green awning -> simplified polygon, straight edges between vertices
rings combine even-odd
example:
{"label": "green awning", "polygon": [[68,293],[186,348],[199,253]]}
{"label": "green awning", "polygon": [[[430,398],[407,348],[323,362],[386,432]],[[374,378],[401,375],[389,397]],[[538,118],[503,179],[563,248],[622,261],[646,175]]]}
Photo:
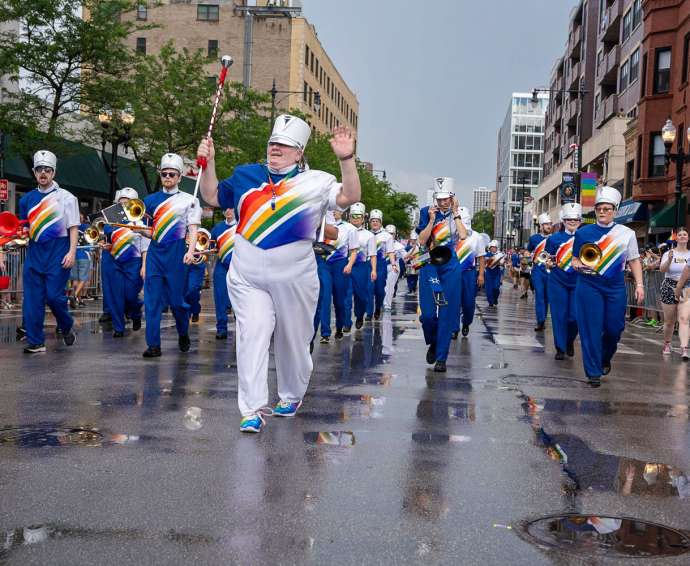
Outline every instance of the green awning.
{"label": "green awning", "polygon": [[75,194],[82,195],[90,194],[97,196],[107,196],[109,192],[109,178],[104,167],[99,151],[93,148],[79,144],[65,141],[69,148],[58,156],[58,161],[55,179],[61,187]]}
{"label": "green awning", "polygon": [[4,167],[4,176],[11,181],[20,185],[33,185],[34,181],[33,175],[28,165],[20,156],[15,153],[7,151],[5,154]]}
{"label": "green awning", "polygon": [[[674,228],[676,223],[676,204],[675,201],[667,204],[660,210],[651,216],[649,223],[650,228]],[[687,199],[685,195],[682,195],[680,200],[681,212],[680,216],[681,220],[681,225],[684,224],[687,214]]]}

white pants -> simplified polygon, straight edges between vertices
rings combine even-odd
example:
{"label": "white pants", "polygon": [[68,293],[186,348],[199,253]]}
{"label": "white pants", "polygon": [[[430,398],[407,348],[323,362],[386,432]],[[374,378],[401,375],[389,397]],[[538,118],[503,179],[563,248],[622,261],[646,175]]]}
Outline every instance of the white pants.
{"label": "white pants", "polygon": [[387,275],[385,291],[384,306],[385,309],[391,309],[392,305],[393,296],[395,291],[395,285],[398,278],[398,272],[394,270],[391,265],[388,265],[387,270]]}
{"label": "white pants", "polygon": [[313,366],[309,348],[313,333],[313,319],[316,311],[319,289],[316,262],[311,242],[304,240],[264,251],[237,234],[235,241],[232,260],[227,278],[228,289],[236,319],[236,352],[238,371],[238,403],[242,416],[251,415],[268,403],[268,366],[270,341],[273,334],[278,393],[281,400],[292,402],[302,400],[308,386]]}

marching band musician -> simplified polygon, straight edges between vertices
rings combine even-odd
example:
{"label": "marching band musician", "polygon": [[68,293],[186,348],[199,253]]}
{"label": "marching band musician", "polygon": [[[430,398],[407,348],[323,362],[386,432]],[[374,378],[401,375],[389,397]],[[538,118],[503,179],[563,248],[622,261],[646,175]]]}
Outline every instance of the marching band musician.
{"label": "marching band musician", "polygon": [[90,277],[91,267],[91,258],[89,252],[86,251],[86,246],[82,244],[81,238],[85,230],[89,227],[84,213],[80,211],[80,224],[78,228],[79,236],[75,259],[75,265],[72,267],[70,275],[71,285],[71,294],[69,298],[69,303],[71,308],[84,307],[85,304],[83,300],[84,290]]}
{"label": "marching band musician", "polygon": [[543,331],[548,310],[548,299],[547,288],[549,272],[546,263],[539,260],[540,256],[544,251],[546,243],[546,238],[550,235],[552,228],[552,221],[548,213],[543,213],[538,216],[539,233],[532,235],[529,239],[527,250],[532,253],[532,261],[531,278],[535,299],[535,308],[537,324],[534,330],[538,332]]}
{"label": "marching band musician", "polygon": [[337,230],[337,239],[325,241],[335,247],[334,251],[324,258],[317,257],[320,283],[321,283],[319,302],[315,319],[315,331],[320,325],[321,333],[321,343],[326,344],[330,342],[331,328],[330,324],[331,312],[331,302],[334,306],[336,331],[335,340],[343,339],[343,328],[351,328],[351,314],[346,311],[347,298],[352,268],[348,261],[351,255],[356,255],[359,244],[356,228],[351,224],[342,220],[342,211],[332,211],[332,224]]}
{"label": "marching band musician", "polygon": [[361,189],[354,156],[355,139],[346,127],[333,129],[331,146],[341,165],[342,185],[333,175],[307,168],[302,155],[310,135],[310,126],[298,117],[282,114],[276,119],[267,149],[267,162],[236,167],[231,177],[219,183],[215,173],[213,140],[203,139],[197,153],[209,161],[200,178],[203,197],[210,205],[235,208],[238,219],[233,256],[228,277],[228,286],[236,318],[237,335],[238,401],[241,414],[240,431],[259,432],[264,424],[264,408],[268,401],[268,363],[270,342],[273,335],[279,400],[270,413],[276,416],[291,417],[296,414],[308,386],[313,365],[309,350],[313,332],[313,315],[316,309],[319,289],[313,241],[327,209],[343,209],[360,199]]}
{"label": "marching band musician", "polygon": [[410,261],[414,257],[418,250],[417,240],[417,236],[414,232],[410,234],[405,247],[405,252],[404,260],[407,267],[405,271],[406,275],[408,294],[412,294],[416,293],[419,275],[416,270],[412,269],[410,265]]}
{"label": "marching band musician", "polygon": [[497,240],[491,240],[489,243],[489,249],[484,257],[486,262],[485,275],[485,290],[488,303],[490,307],[496,306],[499,298],[504,264],[505,264],[505,258],[503,254],[499,254]]}
{"label": "marching band musician", "polygon": [[[477,290],[484,285],[485,263],[485,254],[484,243],[479,233],[471,229],[471,215],[468,207],[458,207],[461,220],[467,231],[468,236],[464,239],[458,241],[455,252],[462,272],[461,306],[452,337],[457,338],[460,321],[462,315],[462,336],[466,337],[469,332],[469,327],[473,321],[476,305]],[[478,272],[475,265],[478,264]]]}
{"label": "marching band musician", "polygon": [[[126,314],[132,319],[132,330],[137,331],[141,329],[142,309],[142,303],[139,296],[144,284],[144,266],[146,254],[149,246],[149,239],[142,236],[140,232],[124,227],[114,227],[106,223],[103,228],[106,244],[111,261],[108,273],[109,284],[104,290],[104,298],[110,306],[110,311],[113,328],[113,338],[120,338],[124,336]],[[138,194],[136,190],[128,186],[116,192],[115,203],[123,205],[133,199],[138,199]],[[143,226],[143,222],[138,221],[131,224]]]}
{"label": "marching band musician", "polygon": [[211,231],[212,246],[217,251],[217,256],[213,274],[213,282],[214,302],[216,318],[216,339],[221,340],[227,339],[228,331],[228,310],[231,306],[227,283],[227,276],[232,257],[232,253],[234,246],[234,241],[237,224],[235,220],[234,210],[231,206],[224,209],[224,220],[215,225]]}
{"label": "marching band musician", "polygon": [[393,240],[393,250],[395,261],[390,265],[397,265],[397,269],[389,269],[387,274],[386,285],[386,289],[384,301],[384,311],[390,311],[392,308],[392,302],[397,292],[398,281],[405,269],[404,259],[405,251],[404,246],[396,239],[397,235],[397,230],[394,224],[385,225],[385,231],[389,233]]}
{"label": "marching band musician", "polygon": [[201,220],[201,209],[198,199],[180,191],[178,186],[184,167],[183,159],[178,154],[168,153],[162,156],[160,166],[161,190],[150,195],[144,200],[146,212],[152,220],[151,240],[145,262],[145,291],[144,296],[146,323],[146,340],[148,347],[142,356],[149,358],[161,356],[160,324],[163,307],[169,303],[176,323],[179,351],[188,352],[191,344],[188,334],[189,324],[189,307],[184,300],[188,265],[194,261],[194,254],[197,238],[197,230]]}
{"label": "marching band musician", "polygon": [[[421,320],[426,343],[429,347],[426,356],[427,363],[434,364],[434,371],[445,372],[452,334],[457,321],[461,298],[462,276],[460,265],[454,250],[458,239],[465,239],[468,234],[459,214],[459,205],[454,194],[454,179],[449,177],[438,177],[434,181],[433,205],[424,207],[420,210],[419,224],[416,229],[420,243],[431,247],[444,246],[451,248],[450,260],[442,265],[425,264],[419,272],[419,301],[421,312]],[[447,303],[438,306],[434,296],[440,287]]]}
{"label": "marching band musician", "polygon": [[55,154],[46,150],[40,150],[33,155],[33,171],[38,186],[21,197],[19,204],[19,221],[29,221],[22,231],[30,237],[23,272],[23,318],[28,343],[23,352],[30,354],[46,351],[44,330],[45,306],[49,306],[56,319],[58,328],[62,333],[64,344],[72,346],[77,338],[73,330],[73,319],[69,311],[65,288],[75,261],[80,221],[78,199],[54,182],[57,160]]}
{"label": "marching band musician", "polygon": [[377,276],[377,250],[375,236],[364,227],[366,209],[364,203],[358,202],[350,206],[349,217],[350,223],[355,227],[358,240],[357,254],[351,256],[348,265],[351,271],[351,278],[354,302],[355,328],[360,329],[363,324],[365,314],[371,319],[373,312],[373,304],[371,297]]}
{"label": "marching band musician", "polygon": [[[615,212],[621,201],[621,195],[614,187],[605,186],[597,189],[595,201],[596,224],[584,226],[575,232],[572,265],[578,272],[575,290],[575,311],[583,354],[584,370],[591,386],[598,387],[602,376],[610,372],[612,358],[616,351],[618,342],[625,326],[626,290],[624,279],[624,271],[627,260],[636,284],[635,297],[638,303],[644,302],[644,289],[641,266],[635,232],[629,228],[614,222]],[[588,271],[580,258],[582,246],[589,243],[596,244],[598,250],[596,264]]]}
{"label": "marching band musician", "polygon": [[187,277],[187,282],[185,292],[184,301],[189,307],[189,314],[191,318],[191,322],[195,323],[199,321],[199,317],[201,310],[201,291],[203,286],[206,273],[206,258],[202,255],[195,255],[194,261],[188,266]]}
{"label": "marching band musician", "polygon": [[377,251],[376,272],[377,277],[374,283],[373,296],[375,308],[374,313],[374,319],[378,320],[380,318],[383,305],[385,300],[387,280],[389,271],[393,271],[397,274],[399,270],[395,256],[394,247],[394,239],[392,235],[382,228],[383,214],[381,210],[373,209],[369,216],[369,222],[370,230],[374,235],[376,242]]}
{"label": "marching band musician", "polygon": [[555,257],[550,275],[548,279],[548,295],[551,314],[553,335],[556,352],[555,360],[563,360],[566,354],[571,358],[574,354],[574,342],[578,332],[574,300],[577,274],[572,267],[573,255],[572,251],[576,230],[580,227],[582,215],[582,206],[577,203],[567,203],[562,206],[560,213],[561,220],[564,226],[562,230],[549,236],[546,242],[545,250],[550,256]]}

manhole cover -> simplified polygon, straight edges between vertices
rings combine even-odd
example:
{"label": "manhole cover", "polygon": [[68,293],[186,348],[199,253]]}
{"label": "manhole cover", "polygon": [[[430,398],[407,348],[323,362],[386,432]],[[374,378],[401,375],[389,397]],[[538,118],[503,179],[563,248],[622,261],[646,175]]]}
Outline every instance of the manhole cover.
{"label": "manhole cover", "polygon": [[519,535],[534,544],[582,556],[619,558],[624,557],[655,557],[680,555],[690,551],[690,538],[681,531],[659,524],[634,518],[626,517],[568,514],[548,516],[525,522],[522,529],[517,531]]}
{"label": "manhole cover", "polygon": [[501,378],[502,383],[513,385],[528,385],[538,387],[545,387],[574,388],[585,387],[586,383],[583,379],[579,379],[571,377],[555,376],[546,376],[524,375],[509,374]]}
{"label": "manhole cover", "polygon": [[47,425],[33,425],[24,427],[0,428],[0,445],[11,444],[27,448],[39,448],[49,446],[101,446],[104,436],[96,430],[80,427],[58,427]]}

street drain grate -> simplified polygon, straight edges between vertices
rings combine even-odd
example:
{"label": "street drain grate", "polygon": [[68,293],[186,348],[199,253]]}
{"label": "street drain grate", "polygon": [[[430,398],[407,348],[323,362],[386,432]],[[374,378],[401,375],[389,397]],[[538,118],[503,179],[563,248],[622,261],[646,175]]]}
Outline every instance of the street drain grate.
{"label": "street drain grate", "polygon": [[51,446],[100,446],[103,441],[103,434],[93,429],[78,427],[71,427],[44,425],[32,425],[28,426],[0,428],[0,445],[15,445],[28,448],[37,448]]}
{"label": "street drain grate", "polygon": [[587,382],[583,379],[579,379],[571,377],[559,376],[525,375],[510,374],[500,378],[504,384],[517,385],[527,385],[539,387],[545,387],[574,388],[587,387]]}
{"label": "street drain grate", "polygon": [[674,556],[690,552],[690,537],[679,530],[656,523],[629,517],[583,515],[579,514],[564,514],[547,516],[523,522],[520,529],[515,530],[519,536],[531,543],[547,549],[552,549],[580,556],[608,558],[634,558]]}

